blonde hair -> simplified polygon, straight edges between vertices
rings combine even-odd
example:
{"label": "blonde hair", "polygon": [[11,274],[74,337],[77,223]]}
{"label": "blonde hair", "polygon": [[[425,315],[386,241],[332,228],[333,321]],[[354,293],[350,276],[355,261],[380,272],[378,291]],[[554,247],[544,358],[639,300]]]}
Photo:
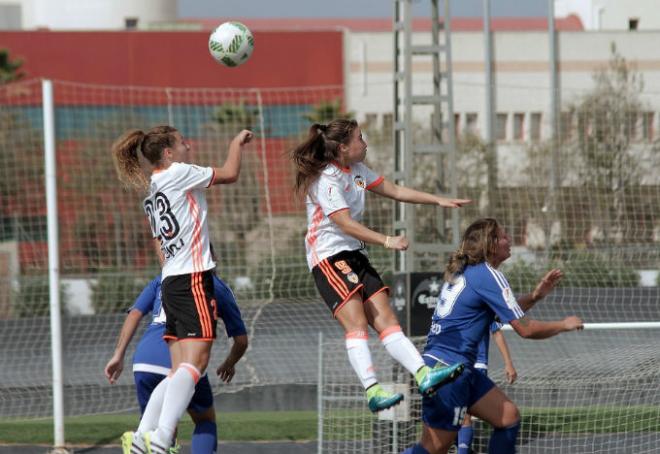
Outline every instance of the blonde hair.
{"label": "blonde hair", "polygon": [[146,132],[139,130],[130,130],[117,139],[113,144],[111,149],[116,172],[121,182],[128,187],[144,190],[148,187],[149,181],[144,173],[140,164],[139,153],[152,165],[158,164],[162,159],[164,149],[173,147],[177,139],[175,134],[177,130],[170,126],[157,126]]}
{"label": "blonde hair", "polygon": [[446,267],[444,275],[444,279],[448,282],[452,283],[456,277],[462,273],[466,266],[481,263],[488,260],[495,251],[497,245],[499,224],[494,218],[483,218],[472,223],[465,231],[459,248],[452,254]]}

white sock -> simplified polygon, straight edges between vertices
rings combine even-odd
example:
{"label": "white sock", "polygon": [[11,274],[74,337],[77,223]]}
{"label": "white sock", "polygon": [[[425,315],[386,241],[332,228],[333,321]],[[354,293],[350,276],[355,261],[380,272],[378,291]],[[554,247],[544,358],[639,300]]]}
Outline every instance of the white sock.
{"label": "white sock", "polygon": [[399,325],[387,328],[380,334],[380,338],[383,344],[390,355],[407,369],[413,376],[425,364],[419,352],[412,343],[402,332]]}
{"label": "white sock", "polygon": [[366,389],[377,382],[370,352],[367,340],[369,334],[365,331],[356,331],[346,334],[346,347],[350,363],[358,376],[364,388]]}
{"label": "white sock", "polygon": [[170,377],[166,377],[156,386],[152,392],[137,430],[137,433],[144,434],[148,431],[153,430],[157,428],[160,415],[163,404],[164,398],[170,379]]}
{"label": "white sock", "polygon": [[194,393],[195,386],[201,375],[200,371],[196,367],[189,363],[181,363],[175,373],[170,377],[170,381],[165,394],[162,409],[158,423],[158,427],[154,434],[165,446],[170,446],[172,441],[175,430],[180,419],[187,408]]}

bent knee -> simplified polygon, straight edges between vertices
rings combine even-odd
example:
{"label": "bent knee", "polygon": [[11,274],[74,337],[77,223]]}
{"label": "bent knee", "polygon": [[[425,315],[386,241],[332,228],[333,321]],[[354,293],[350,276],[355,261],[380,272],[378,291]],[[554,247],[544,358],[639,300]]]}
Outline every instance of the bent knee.
{"label": "bent knee", "polygon": [[519,410],[517,406],[511,401],[507,401],[504,405],[502,415],[499,422],[495,427],[498,428],[507,428],[515,425],[519,423],[521,418]]}

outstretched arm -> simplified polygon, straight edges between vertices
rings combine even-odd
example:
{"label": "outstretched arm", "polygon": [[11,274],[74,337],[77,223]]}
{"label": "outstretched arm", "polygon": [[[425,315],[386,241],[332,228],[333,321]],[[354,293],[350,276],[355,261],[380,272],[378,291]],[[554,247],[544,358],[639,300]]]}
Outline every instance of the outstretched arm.
{"label": "outstretched arm", "polygon": [[366,243],[382,245],[387,248],[399,250],[406,250],[408,247],[408,240],[403,236],[396,236],[390,237],[372,230],[350,217],[350,213],[348,209],[344,209],[330,214],[330,219],[346,234]]}
{"label": "outstretched arm", "polygon": [[240,171],[242,151],[243,146],[249,143],[253,137],[253,133],[248,130],[243,130],[230,142],[228,155],[226,160],[222,167],[218,168],[214,168],[215,176],[212,184],[229,184],[237,181]]}
{"label": "outstretched arm", "polygon": [[510,324],[519,335],[524,338],[535,339],[543,339],[551,337],[561,333],[576,330],[581,330],[584,326],[582,320],[578,317],[574,316],[570,316],[558,321],[540,321],[528,318],[525,316],[519,319],[510,321]]}
{"label": "outstretched arm", "polygon": [[515,368],[506,342],[503,334],[500,329],[492,334],[492,338],[493,338],[504,360],[505,372],[507,383],[511,384],[514,383],[517,378],[517,372]]}
{"label": "outstretched arm", "polygon": [[109,380],[110,384],[114,384],[122,373],[123,369],[124,356],[127,348],[136,330],[143,315],[141,311],[137,309],[132,309],[127,316],[121,329],[115,350],[113,355],[104,368],[105,377]]}
{"label": "outstretched arm", "polygon": [[217,374],[221,380],[227,383],[230,383],[235,373],[235,364],[241,359],[248,347],[248,338],[247,333],[243,335],[235,336],[232,347],[227,357],[221,365],[217,369]]}
{"label": "outstretched arm", "polygon": [[442,207],[457,208],[472,202],[468,199],[452,199],[428,193],[403,186],[397,185],[385,179],[382,183],[370,189],[373,192],[379,195],[402,202],[420,204],[438,205]]}

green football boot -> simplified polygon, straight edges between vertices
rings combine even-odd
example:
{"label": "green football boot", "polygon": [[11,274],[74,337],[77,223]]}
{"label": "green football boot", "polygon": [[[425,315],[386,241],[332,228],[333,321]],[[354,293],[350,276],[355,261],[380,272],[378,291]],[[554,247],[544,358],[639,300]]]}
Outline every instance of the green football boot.
{"label": "green football boot", "polygon": [[146,454],[168,454],[169,448],[164,447],[166,444],[157,439],[154,431],[149,431],[144,435],[144,439],[146,447]]}
{"label": "green football boot", "polygon": [[374,413],[390,408],[403,400],[404,396],[399,393],[391,393],[383,389],[380,384],[376,383],[376,384],[368,388],[366,392],[367,393],[368,405],[371,412]]}
{"label": "green football boot", "polygon": [[133,454],[142,452],[146,454],[146,448],[145,444],[143,440],[140,436],[136,436],[136,432],[129,431],[123,433],[121,437],[122,453],[125,454]]}
{"label": "green football boot", "polygon": [[460,376],[464,369],[464,364],[458,363],[451,366],[447,366],[441,365],[437,366],[432,369],[427,366],[422,367],[415,375],[420,393],[425,396],[431,396],[439,388],[444,385],[453,381]]}

